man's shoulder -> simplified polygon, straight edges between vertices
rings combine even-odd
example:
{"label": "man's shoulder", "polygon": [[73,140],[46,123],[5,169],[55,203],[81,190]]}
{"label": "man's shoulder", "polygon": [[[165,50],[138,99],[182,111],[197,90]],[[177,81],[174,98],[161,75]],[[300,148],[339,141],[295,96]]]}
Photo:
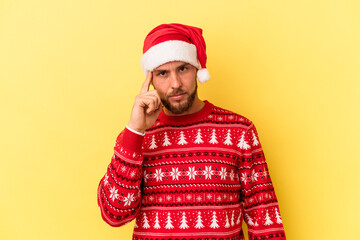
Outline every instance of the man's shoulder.
{"label": "man's shoulder", "polygon": [[220,107],[216,105],[213,104],[212,111],[209,113],[212,114],[219,122],[219,120],[230,124],[241,124],[246,126],[250,126],[252,123],[252,121],[248,118],[232,110],[230,110],[226,108]]}

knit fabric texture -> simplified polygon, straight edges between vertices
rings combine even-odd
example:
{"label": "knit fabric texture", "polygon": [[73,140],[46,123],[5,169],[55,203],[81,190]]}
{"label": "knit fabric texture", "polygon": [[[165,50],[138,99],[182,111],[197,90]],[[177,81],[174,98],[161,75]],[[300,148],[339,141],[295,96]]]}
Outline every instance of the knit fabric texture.
{"label": "knit fabric texture", "polygon": [[135,240],[244,240],[242,222],[245,221],[248,227],[248,235],[250,240],[270,239],[275,240],[286,239],[277,199],[255,125],[249,119],[228,110],[216,106],[205,100],[205,105],[200,112],[183,116],[168,116],[162,111],[152,127],[147,130],[144,137],[125,128],[117,137],[112,158],[105,175],[101,180],[98,189],[98,202],[103,220],[112,226],[122,226],[136,218],[133,236]]}

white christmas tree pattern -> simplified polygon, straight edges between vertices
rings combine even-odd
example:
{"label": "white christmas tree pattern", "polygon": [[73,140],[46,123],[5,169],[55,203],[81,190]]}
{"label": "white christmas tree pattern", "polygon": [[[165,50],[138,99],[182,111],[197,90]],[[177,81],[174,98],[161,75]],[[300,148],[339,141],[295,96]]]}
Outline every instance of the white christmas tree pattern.
{"label": "white christmas tree pattern", "polygon": [[167,218],[166,223],[167,223],[165,227],[167,229],[173,229],[174,227],[172,224],[172,222],[171,217],[169,212]]}
{"label": "white christmas tree pattern", "polygon": [[150,145],[149,149],[153,149],[157,148],[155,137],[155,135],[152,135],[151,145]]}
{"label": "white christmas tree pattern", "polygon": [[188,226],[187,223],[185,212],[183,212],[181,221],[181,225],[178,227],[181,229],[186,229],[190,227]]}
{"label": "white christmas tree pattern", "polygon": [[158,212],[156,212],[155,223],[154,228],[156,229],[160,229],[161,228],[159,223]]}
{"label": "white christmas tree pattern", "polygon": [[245,216],[247,219],[247,224],[250,226],[254,226],[254,223],[251,217],[247,214],[245,214]]}
{"label": "white christmas tree pattern", "polygon": [[195,141],[193,142],[196,144],[200,144],[205,142],[202,140],[201,129],[198,129]]}
{"label": "white christmas tree pattern", "polygon": [[120,195],[118,193],[118,189],[114,188],[116,187],[114,185],[110,190],[110,196],[109,196],[112,200],[114,203],[115,199],[118,199]]}
{"label": "white christmas tree pattern", "polygon": [[201,213],[199,210],[196,222],[195,228],[199,229],[204,227],[205,226],[201,223],[204,222],[202,220]]}
{"label": "white christmas tree pattern", "polygon": [[241,212],[240,210],[236,223],[237,225],[240,224],[241,218]]}
{"label": "white christmas tree pattern", "polygon": [[214,128],[211,135],[211,138],[209,142],[209,143],[213,144],[217,144],[218,142],[216,136],[216,131]]}
{"label": "white christmas tree pattern", "polygon": [[199,128],[197,131],[196,136],[194,142],[195,143],[197,144],[204,143],[203,139],[202,141],[201,129]]}
{"label": "white christmas tree pattern", "polygon": [[179,142],[178,140],[178,145],[184,145],[188,143],[185,138],[184,133],[182,130],[180,133]]}
{"label": "white christmas tree pattern", "polygon": [[224,142],[225,145],[233,145],[232,141],[231,140],[231,131],[229,128]]}
{"label": "white christmas tree pattern", "polygon": [[214,229],[219,228],[218,222],[215,210],[213,213],[213,215],[211,220],[211,224],[210,227]]}
{"label": "white christmas tree pattern", "polygon": [[252,145],[255,146],[259,145],[259,142],[256,136],[256,135],[252,129],[252,133],[253,137],[252,139],[253,141]]}
{"label": "white christmas tree pattern", "polygon": [[234,217],[235,212],[236,211],[232,210],[231,222],[231,226],[234,226],[235,224],[234,220],[235,216]]}
{"label": "white christmas tree pattern", "polygon": [[135,223],[134,228],[138,228],[139,227],[137,223],[138,221],[136,219]]}
{"label": "white christmas tree pattern", "polygon": [[279,213],[277,208],[275,208],[276,222],[276,223],[281,224],[282,222],[281,217]]}
{"label": "white christmas tree pattern", "polygon": [[266,210],[265,221],[264,225],[267,226],[273,224],[273,223],[270,218],[268,211],[269,210]]}
{"label": "white christmas tree pattern", "polygon": [[164,134],[163,144],[161,145],[166,146],[167,146],[171,145],[171,141],[170,143],[169,138],[166,131]]}
{"label": "white christmas tree pattern", "polygon": [[223,227],[228,228],[230,227],[229,219],[227,213],[225,213],[226,215],[225,226]]}
{"label": "white christmas tree pattern", "polygon": [[238,144],[236,145],[241,149],[242,149],[246,150],[250,148],[250,146],[245,139],[245,131],[244,131],[240,139]]}
{"label": "white christmas tree pattern", "polygon": [[147,229],[150,228],[149,222],[147,217],[146,214],[147,213],[144,213],[143,224],[143,228]]}

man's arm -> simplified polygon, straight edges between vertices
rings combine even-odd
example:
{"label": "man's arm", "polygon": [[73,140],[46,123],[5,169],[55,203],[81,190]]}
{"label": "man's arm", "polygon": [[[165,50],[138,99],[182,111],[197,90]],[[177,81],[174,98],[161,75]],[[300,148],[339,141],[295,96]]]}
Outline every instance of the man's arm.
{"label": "man's arm", "polygon": [[251,123],[247,130],[243,132],[242,140],[240,140],[239,147],[242,148],[244,154],[240,160],[240,168],[239,173],[242,187],[241,194],[245,212],[244,219],[248,227],[248,233],[249,239],[271,239],[282,240],[286,239],[279,208],[273,185],[270,176],[269,171],[256,129],[253,123]]}
{"label": "man's arm", "polygon": [[118,136],[114,148],[114,154],[108,167],[105,176],[102,178],[98,187],[98,202],[103,220],[112,226],[116,227],[124,225],[134,219],[137,215],[140,209],[141,203],[141,189],[140,187],[142,179],[142,160],[141,147],[143,139],[143,136],[135,133],[126,128]]}
{"label": "man's arm", "polygon": [[153,125],[161,111],[162,107],[160,98],[155,90],[149,92],[149,87],[152,80],[152,73],[149,72],[141,90],[140,94],[136,96],[128,126],[118,135],[114,148],[114,153],[105,175],[101,180],[98,189],[98,202],[103,220],[112,226],[121,226],[133,220],[139,212],[141,204],[142,160],[142,144],[145,130]]}

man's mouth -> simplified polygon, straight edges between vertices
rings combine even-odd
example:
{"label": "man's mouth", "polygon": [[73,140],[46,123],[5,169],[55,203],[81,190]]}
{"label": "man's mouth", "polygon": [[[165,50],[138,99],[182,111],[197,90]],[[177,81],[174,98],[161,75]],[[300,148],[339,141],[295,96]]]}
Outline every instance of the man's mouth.
{"label": "man's mouth", "polygon": [[185,93],[179,93],[181,94],[176,94],[169,97],[170,99],[174,100],[178,100],[182,99],[185,95]]}

